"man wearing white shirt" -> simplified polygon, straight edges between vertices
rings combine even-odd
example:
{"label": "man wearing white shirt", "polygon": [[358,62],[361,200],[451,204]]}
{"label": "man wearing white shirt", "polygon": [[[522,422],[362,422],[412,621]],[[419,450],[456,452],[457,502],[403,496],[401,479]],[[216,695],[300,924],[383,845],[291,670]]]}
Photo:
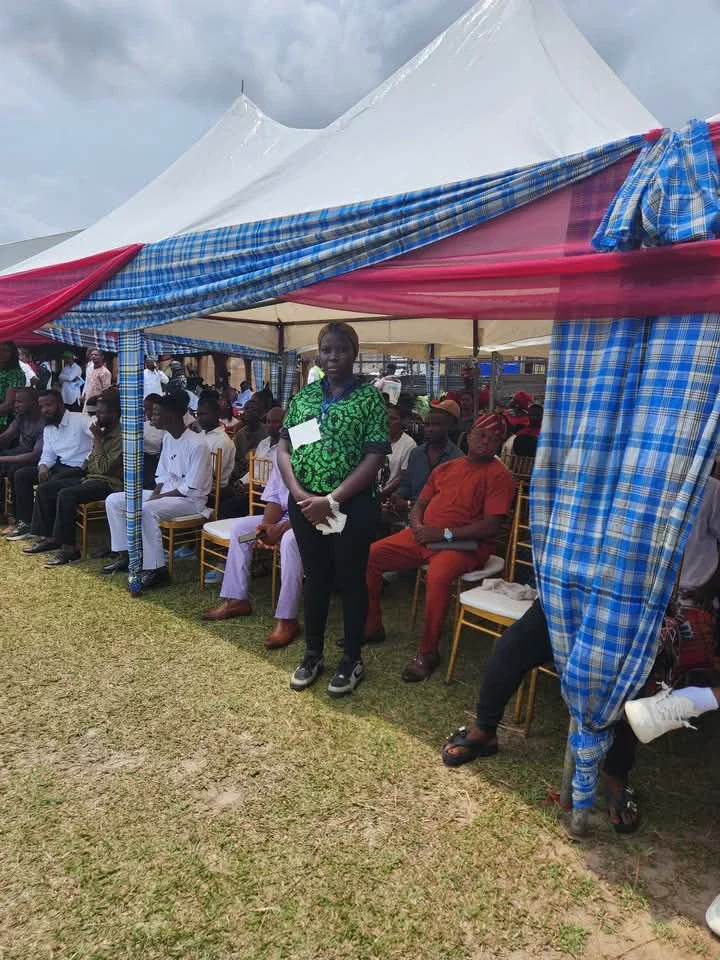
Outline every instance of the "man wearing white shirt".
{"label": "man wearing white shirt", "polygon": [[[178,396],[166,395],[153,405],[153,425],[165,432],[156,477],[156,488],[152,491],[143,491],[142,524],[143,559],[142,589],[146,590],[169,582],[159,521],[184,516],[204,514],[212,484],[212,468],[209,448],[201,436],[187,429],[183,421],[184,407]],[[129,565],[128,551],[126,502],[124,492],[109,495],[106,501],[106,511],[111,533],[111,547],[118,556],[101,570],[105,575],[127,570]]]}
{"label": "man wearing white shirt", "polygon": [[144,381],[144,398],[151,394],[162,395],[168,382],[168,377],[157,365],[154,357],[145,356]]}
{"label": "man wearing white shirt", "polygon": [[63,402],[70,411],[79,411],[79,402],[83,385],[82,370],[75,360],[74,354],[70,351],[64,351],[61,355],[63,362],[63,366],[60,371],[58,377]]}
{"label": "man wearing white shirt", "polygon": [[197,417],[197,421],[202,431],[200,435],[206,443],[212,455],[220,449],[222,453],[221,476],[221,489],[224,490],[228,487],[234,467],[235,457],[235,445],[219,421],[219,396],[213,391],[205,391],[199,398]]}
{"label": "man wearing white shirt", "polygon": [[[62,488],[80,483],[85,475],[83,467],[93,447],[93,441],[88,419],[81,414],[67,411],[58,391],[47,390],[40,392],[38,402],[40,413],[46,423],[43,433],[43,450],[37,466],[24,467],[15,473],[15,504],[16,526],[6,538],[10,540],[21,540],[33,535],[38,536],[45,535],[46,517],[55,515],[55,499]],[[34,500],[34,487],[37,482],[39,486]]]}

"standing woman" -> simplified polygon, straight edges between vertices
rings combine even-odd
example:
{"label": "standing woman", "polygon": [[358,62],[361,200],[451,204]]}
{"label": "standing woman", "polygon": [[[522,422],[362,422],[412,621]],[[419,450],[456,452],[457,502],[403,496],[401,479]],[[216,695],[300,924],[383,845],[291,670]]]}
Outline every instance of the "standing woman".
{"label": "standing woman", "polygon": [[9,414],[13,412],[14,408],[16,390],[25,386],[26,378],[24,371],[20,368],[18,349],[12,341],[2,341],[0,345],[0,427],[4,429],[8,422]]}
{"label": "standing woman", "polygon": [[[385,404],[379,392],[370,384],[361,384],[352,371],[360,347],[355,329],[339,321],[324,326],[318,337],[319,358],[326,376],[305,387],[291,400],[278,447],[277,464],[290,494],[288,510],[304,566],[305,629],[307,652],[290,681],[291,689],[301,690],[312,685],[324,668],[323,645],[331,592],[337,586],[342,598],[344,626],[344,654],[327,692],[336,698],[351,693],[364,676],[361,647],[368,604],[366,569],[370,545],[377,529],[380,513],[374,485],[377,474],[391,448]],[[319,527],[329,528],[335,532],[323,533]]]}

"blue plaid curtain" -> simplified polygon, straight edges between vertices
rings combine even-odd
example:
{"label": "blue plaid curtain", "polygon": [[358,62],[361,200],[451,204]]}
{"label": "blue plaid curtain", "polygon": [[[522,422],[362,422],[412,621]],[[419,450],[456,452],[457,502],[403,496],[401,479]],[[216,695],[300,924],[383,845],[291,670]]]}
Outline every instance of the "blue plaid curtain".
{"label": "blue plaid curtain", "polygon": [[720,442],[720,317],[713,315],[603,321],[562,322],[555,325],[551,348],[544,420],[532,482],[532,533],[538,585],[550,629],[555,661],[562,678],[562,694],[579,728],[571,743],[576,757],[573,803],[577,809],[593,806],[599,763],[612,743],[612,728],[628,699],[636,695],[646,681],[656,655],[659,630],[689,532]]}
{"label": "blue plaid curtain", "polygon": [[441,389],[440,360],[435,358],[431,363],[431,389],[430,393],[433,398],[437,399],[440,397]]}
{"label": "blue plaid curtain", "polygon": [[279,399],[281,386],[282,362],[281,358],[279,355],[270,360],[270,384],[272,393],[274,398]]}
{"label": "blue plaid curtain", "polygon": [[282,367],[282,381],[281,390],[279,398],[281,406],[286,409],[294,392],[296,384],[297,356],[296,350],[286,352],[283,356]]}
{"label": "blue plaid curtain", "polygon": [[130,592],[139,592],[142,570],[142,535],[141,528],[143,472],[144,426],[143,397],[143,375],[145,350],[142,332],[128,331],[120,334],[118,338],[119,358],[118,378],[120,387],[123,442],[124,486],[127,505],[127,527],[130,564],[129,573]]}
{"label": "blue plaid curtain", "polygon": [[262,390],[264,385],[264,365],[262,361],[258,360],[252,360],[252,370],[253,386],[256,392]]}
{"label": "blue plaid curtain", "polygon": [[[576,760],[572,805],[579,809],[592,807],[600,762],[612,742],[612,729],[626,701],[639,693],[655,661],[659,631],[684,548],[720,443],[720,315],[556,322],[552,338],[544,420],[532,482],[532,532],[537,579],[565,699],[578,728],[570,741]],[[620,250],[713,237],[719,228],[718,167],[706,125],[695,120],[678,133],[669,130],[641,153],[593,239],[599,250]]]}

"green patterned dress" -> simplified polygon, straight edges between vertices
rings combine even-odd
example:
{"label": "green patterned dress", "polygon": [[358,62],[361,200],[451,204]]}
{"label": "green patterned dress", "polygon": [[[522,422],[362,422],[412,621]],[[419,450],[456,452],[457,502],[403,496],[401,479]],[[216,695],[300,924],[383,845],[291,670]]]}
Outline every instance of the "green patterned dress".
{"label": "green patterned dress", "polygon": [[335,490],[356,468],[368,453],[388,454],[391,450],[386,406],[378,390],[370,384],[357,384],[339,399],[328,404],[323,388],[324,379],[306,386],[291,400],[284,423],[283,436],[289,439],[289,429],[315,418],[319,424],[321,440],[292,450],[291,459],[293,471],[299,483],[312,494],[325,495]]}

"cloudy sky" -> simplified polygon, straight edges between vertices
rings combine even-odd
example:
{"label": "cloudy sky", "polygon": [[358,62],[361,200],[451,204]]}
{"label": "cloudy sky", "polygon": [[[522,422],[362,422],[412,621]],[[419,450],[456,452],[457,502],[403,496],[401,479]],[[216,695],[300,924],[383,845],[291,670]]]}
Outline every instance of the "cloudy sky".
{"label": "cloudy sky", "polygon": [[[82,227],[117,205],[169,164],[220,116],[239,92],[244,79],[246,93],[276,120],[299,126],[322,126],[346,109],[473,4],[469,0],[201,0],[0,0],[0,242]],[[569,13],[604,57],[662,123],[677,124],[691,116],[707,116],[720,111],[720,63],[716,54],[720,25],[720,0],[562,0]]]}

